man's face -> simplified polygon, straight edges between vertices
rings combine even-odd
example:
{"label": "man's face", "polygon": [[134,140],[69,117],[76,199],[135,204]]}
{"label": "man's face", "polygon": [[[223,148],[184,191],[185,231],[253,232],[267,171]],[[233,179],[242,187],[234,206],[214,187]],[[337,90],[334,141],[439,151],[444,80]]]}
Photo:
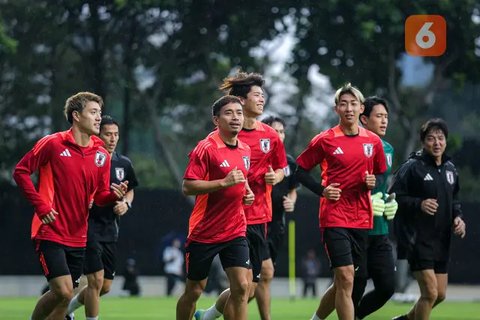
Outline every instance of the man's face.
{"label": "man's face", "polygon": [[285,129],[282,123],[280,122],[272,122],[271,127],[277,132],[279,136],[281,141],[284,142],[285,138]]}
{"label": "man's face", "polygon": [[263,114],[264,107],[265,103],[265,99],[263,89],[258,86],[252,86],[246,98],[239,97],[242,101],[245,114],[252,117],[257,117]]}
{"label": "man's face", "polygon": [[362,122],[365,128],[375,133],[381,137],[385,136],[388,125],[388,113],[384,105],[378,104],[373,106],[372,110],[369,117],[361,116]]}
{"label": "man's face", "polygon": [[447,143],[446,138],[442,130],[436,128],[432,128],[427,134],[423,142],[423,147],[425,151],[436,159],[440,159],[445,151]]}
{"label": "man's face", "polygon": [[353,95],[349,93],[345,93],[340,96],[338,103],[335,107],[335,111],[339,116],[340,120],[340,124],[346,126],[351,126],[358,123],[359,116],[363,111],[364,107],[362,103]]}
{"label": "man's face", "polygon": [[102,113],[100,105],[96,102],[92,101],[88,101],[85,106],[81,112],[74,111],[73,115],[74,117],[74,123],[76,123],[81,132],[85,133],[89,135],[98,135],[100,130],[101,115]]}
{"label": "man's face", "polygon": [[243,109],[240,104],[235,102],[231,102],[221,108],[218,116],[213,116],[213,121],[214,123],[222,133],[232,135],[238,135],[238,134],[242,128],[244,120]]}
{"label": "man's face", "polygon": [[101,127],[99,136],[103,141],[105,143],[105,147],[110,154],[111,154],[115,151],[119,138],[119,130],[117,125],[113,124],[106,124]]}

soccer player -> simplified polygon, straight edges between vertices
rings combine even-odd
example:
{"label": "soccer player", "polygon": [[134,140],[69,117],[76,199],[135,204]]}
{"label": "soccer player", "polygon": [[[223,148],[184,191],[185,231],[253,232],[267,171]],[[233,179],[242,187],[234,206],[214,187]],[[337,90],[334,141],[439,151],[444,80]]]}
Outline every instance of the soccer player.
{"label": "soccer player", "polygon": [[73,311],[85,304],[86,320],[94,320],[98,318],[100,301],[100,296],[109,292],[115,275],[115,262],[116,248],[119,232],[120,219],[131,207],[134,196],[134,189],[138,184],[136,176],[130,159],[116,152],[116,147],[119,140],[119,125],[112,117],[105,115],[101,119],[99,136],[105,144],[105,147],[111,158],[110,182],[118,184],[124,181],[129,181],[128,190],[123,199],[102,208],[94,204],[90,212],[88,224],[88,238],[83,271],[87,278],[88,284],[73,298],[69,304],[67,320],[73,319]]}
{"label": "soccer player", "polygon": [[[360,276],[366,273],[366,252],[367,230],[373,228],[373,216],[370,192],[375,186],[375,175],[386,172],[386,162],[380,138],[371,132],[359,126],[358,119],[364,109],[362,92],[349,84],[347,84],[336,91],[334,108],[339,117],[340,124],[315,136],[307,147],[297,159],[298,168],[297,177],[302,184],[321,197],[319,218],[323,241],[334,272],[334,282],[322,298],[319,308],[312,318],[313,320],[323,319],[330,313],[331,307],[326,308],[321,304],[329,306],[334,305],[339,319],[354,319],[354,307],[352,296],[354,275]],[[317,165],[321,166],[322,182],[318,183],[308,172]],[[330,311],[326,314],[322,314],[325,310]]]}
{"label": "soccer player", "polygon": [[354,303],[357,303],[357,299],[361,299],[356,307],[356,318],[363,319],[383,306],[390,298],[394,294],[395,276],[395,264],[393,254],[393,248],[388,236],[389,232],[389,228],[388,221],[392,221],[399,205],[395,199],[391,199],[387,200],[388,196],[387,191],[387,179],[391,172],[394,149],[388,142],[383,139],[386,134],[388,123],[388,106],[386,100],[374,96],[366,98],[364,105],[364,110],[360,117],[360,121],[365,128],[375,133],[382,138],[383,149],[386,157],[387,170],[383,175],[377,176],[376,188],[372,190],[373,197],[373,210],[374,216],[373,229],[368,231],[367,254],[367,265],[368,275],[372,280],[374,285],[374,289],[362,296],[366,286],[367,278],[356,277],[354,281]]}
{"label": "soccer player", "polygon": [[238,138],[244,119],[240,98],[232,96],[223,96],[212,105],[213,122],[219,128],[202,140],[190,154],[190,160],[184,175],[183,189],[184,195],[196,195],[195,205],[189,221],[189,232],[186,244],[187,281],[184,292],[177,302],[176,320],[191,320],[194,313],[196,302],[205,288],[209,271],[213,259],[218,253],[230,283],[231,295],[224,309],[225,319],[237,319],[242,320],[247,318],[248,283],[248,270],[250,263],[246,233],[246,220],[242,203],[248,205],[253,203],[254,196],[245,178],[250,167],[250,148]]}
{"label": "soccer player", "polygon": [[[220,88],[239,98],[243,107],[245,122],[239,136],[240,140],[250,146],[252,154],[251,161],[251,168],[248,174],[248,182],[255,196],[255,202],[250,206],[244,208],[247,220],[247,238],[249,245],[252,277],[250,278],[249,299],[256,297],[261,320],[270,319],[270,291],[255,290],[262,274],[267,274],[268,279],[272,279],[274,270],[272,261],[269,255],[266,234],[267,223],[272,220],[271,193],[272,187],[282,180],[284,176],[284,171],[287,166],[285,149],[276,131],[269,126],[256,119],[263,114],[265,99],[263,89],[264,80],[260,74],[239,72],[233,76],[226,78]],[[206,320],[218,318],[222,315],[226,301],[230,298],[230,288],[220,294],[215,304],[206,310],[198,310],[195,314],[196,320]]]}
{"label": "soccer player", "polygon": [[[294,211],[297,198],[297,191],[298,183],[294,177],[297,166],[295,160],[291,155],[287,154],[287,161],[288,165],[285,171],[285,178],[273,187],[271,196],[272,200],[272,221],[268,223],[267,236],[268,245],[270,256],[274,265],[280,248],[283,243],[285,234],[285,212],[291,213]],[[282,118],[270,116],[262,120],[262,122],[272,127],[278,134],[283,144],[285,139],[285,122]],[[266,285],[268,286],[261,290],[269,290],[269,282],[268,275],[261,274],[260,281],[257,288]]]}
{"label": "soccer player", "polygon": [[445,153],[448,135],[448,128],[444,120],[437,118],[429,120],[422,125],[420,131],[420,139],[423,149],[411,154],[409,159],[403,164],[395,174],[393,184],[389,191],[396,193],[399,209],[396,220],[399,226],[397,235],[398,241],[406,247],[406,255],[411,269],[418,283],[420,290],[420,297],[412,308],[407,314],[394,318],[416,320],[429,319],[432,309],[445,299],[448,279],[448,263],[450,255],[451,232],[463,238],[466,233],[466,225],[462,218],[461,205],[457,197],[459,190],[458,173],[455,166]]}
{"label": "soccer player", "polygon": [[[69,130],[52,134],[40,139],[35,145],[20,161],[16,166],[13,175],[16,182],[34,208],[35,212],[32,223],[31,235],[43,272],[49,283],[50,290],[39,299],[31,317],[32,320],[47,319],[64,319],[69,301],[73,296],[73,289],[81,275],[82,271],[87,235],[87,224],[89,209],[93,201],[99,205],[106,205],[123,198],[127,188],[127,181],[110,185],[110,156],[104,148],[102,140],[96,136],[99,132],[103,102],[100,96],[87,92],[80,92],[67,99],[64,109],[65,116],[72,126]],[[30,176],[38,170],[38,184],[36,189]]]}

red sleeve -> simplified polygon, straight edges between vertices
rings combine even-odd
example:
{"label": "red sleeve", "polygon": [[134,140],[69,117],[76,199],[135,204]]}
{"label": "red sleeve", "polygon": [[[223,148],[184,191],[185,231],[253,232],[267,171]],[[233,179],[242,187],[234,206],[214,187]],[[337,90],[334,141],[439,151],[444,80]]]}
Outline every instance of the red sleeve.
{"label": "red sleeve", "polygon": [[[47,203],[37,191],[30,176],[34,173],[38,171],[39,168],[48,164],[50,155],[49,148],[52,136],[47,136],[38,141],[32,150],[29,151],[17,164],[13,173],[13,177],[19,187],[22,191],[29,202],[34,206],[36,214],[41,217],[50,212],[52,208],[51,204]],[[40,180],[43,177],[39,177]]]}
{"label": "red sleeve", "polygon": [[374,167],[373,174],[377,175],[383,173],[387,171],[387,167],[385,154],[381,140],[379,138],[376,143],[374,152],[375,150]]}
{"label": "red sleeve", "polygon": [[297,160],[297,164],[302,168],[308,171],[312,169],[323,161],[324,157],[324,152],[320,137],[318,134],[316,137],[314,137],[305,150],[298,156]]}
{"label": "red sleeve", "polygon": [[110,173],[111,161],[110,156],[107,152],[107,158],[104,166],[99,169],[100,170],[98,178],[98,185],[96,191],[94,195],[94,202],[99,206],[105,206],[120,199],[110,190]]}
{"label": "red sleeve", "polygon": [[199,144],[189,155],[189,162],[185,171],[184,175],[184,179],[201,180],[206,180],[208,173],[208,164],[207,149],[203,145]]}

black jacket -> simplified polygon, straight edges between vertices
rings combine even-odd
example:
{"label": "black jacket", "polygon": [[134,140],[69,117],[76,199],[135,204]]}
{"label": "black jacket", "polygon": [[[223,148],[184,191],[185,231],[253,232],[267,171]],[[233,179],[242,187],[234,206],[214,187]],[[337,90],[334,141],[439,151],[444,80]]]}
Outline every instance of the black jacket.
{"label": "black jacket", "polygon": [[[437,166],[433,158],[423,150],[411,154],[409,158],[396,172],[389,193],[395,192],[399,207],[395,220],[395,232],[397,237],[399,258],[406,258],[408,253],[414,249],[420,247],[425,259],[438,259],[442,256],[449,253],[449,249],[452,230],[453,220],[462,214],[461,205],[458,200],[459,184],[458,173],[454,165],[447,156],[443,156],[441,164]],[[429,215],[421,210],[421,202],[429,198],[435,198],[440,205],[435,215]]]}

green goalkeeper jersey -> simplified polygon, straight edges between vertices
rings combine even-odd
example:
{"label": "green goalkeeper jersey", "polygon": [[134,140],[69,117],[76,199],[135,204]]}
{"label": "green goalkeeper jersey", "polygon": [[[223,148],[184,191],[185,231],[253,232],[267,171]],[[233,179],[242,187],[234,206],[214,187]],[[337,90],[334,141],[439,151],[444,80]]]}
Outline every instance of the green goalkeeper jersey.
{"label": "green goalkeeper jersey", "polygon": [[[387,164],[387,169],[385,173],[382,174],[384,178],[380,184],[372,191],[372,195],[378,192],[382,192],[384,195],[384,199],[388,188],[388,178],[391,172],[392,168],[393,157],[394,151],[393,147],[389,143],[382,139],[382,142],[386,160]],[[387,219],[383,216],[374,216],[373,229],[369,230],[369,235],[384,235],[389,233],[388,227],[388,223]]]}

